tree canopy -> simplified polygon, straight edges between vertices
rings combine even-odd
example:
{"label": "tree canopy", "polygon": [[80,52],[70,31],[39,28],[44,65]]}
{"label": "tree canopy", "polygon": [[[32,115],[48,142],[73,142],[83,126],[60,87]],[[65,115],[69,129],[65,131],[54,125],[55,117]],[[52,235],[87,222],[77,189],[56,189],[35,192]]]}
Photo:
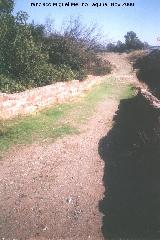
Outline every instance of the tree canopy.
{"label": "tree canopy", "polygon": [[126,32],[128,33],[124,36],[125,40],[125,44],[127,49],[132,49],[134,50],[139,49],[143,49],[144,45],[144,43],[140,41],[135,32],[131,31],[130,32]]}
{"label": "tree canopy", "polygon": [[14,5],[14,0],[0,0],[0,13],[11,13],[13,11]]}

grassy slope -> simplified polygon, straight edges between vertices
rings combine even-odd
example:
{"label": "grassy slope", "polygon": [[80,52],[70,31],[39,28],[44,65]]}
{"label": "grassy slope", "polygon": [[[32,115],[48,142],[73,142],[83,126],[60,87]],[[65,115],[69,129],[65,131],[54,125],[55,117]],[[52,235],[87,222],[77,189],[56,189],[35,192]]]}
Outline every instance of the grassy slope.
{"label": "grassy slope", "polygon": [[78,128],[79,124],[84,123],[94,112],[96,106],[98,102],[102,101],[108,97],[111,97],[118,101],[121,98],[127,98],[133,94],[131,87],[132,86],[126,85],[119,87],[113,79],[106,78],[104,82],[98,86],[94,87],[90,92],[70,103],[61,104],[50,109],[41,111],[35,116],[30,116],[18,118],[13,120],[9,120],[4,122],[0,122],[0,151],[1,153],[5,151],[14,145],[21,144],[25,144],[47,140],[48,141],[53,141],[59,137],[64,136],[68,134],[74,134],[79,132]]}

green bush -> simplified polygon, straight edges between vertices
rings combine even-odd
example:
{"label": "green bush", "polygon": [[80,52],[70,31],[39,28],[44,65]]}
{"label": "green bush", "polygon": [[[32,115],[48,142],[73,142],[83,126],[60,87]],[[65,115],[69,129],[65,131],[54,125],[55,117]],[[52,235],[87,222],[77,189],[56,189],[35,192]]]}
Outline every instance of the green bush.
{"label": "green bush", "polygon": [[23,91],[25,90],[25,86],[24,86],[19,82],[18,82],[15,80],[9,77],[3,76],[5,75],[0,74],[0,90],[1,92],[10,93],[18,92]]}
{"label": "green bush", "polygon": [[75,71],[75,79],[82,81],[83,80],[87,78],[88,71],[85,69],[80,69],[79,71]]}
{"label": "green bush", "polygon": [[13,11],[14,5],[14,1],[12,0],[0,0],[0,13],[11,13]]}
{"label": "green bush", "polygon": [[90,74],[102,76],[110,73],[112,69],[112,67],[109,61],[104,60],[100,58],[97,58],[94,64],[91,65],[89,70]]}
{"label": "green bush", "polygon": [[44,51],[47,51],[49,56],[49,62],[54,65],[66,65],[70,67],[71,69],[75,74],[75,78],[79,80],[84,80],[87,76],[87,74],[104,75],[110,72],[110,67],[108,62],[105,62],[101,60],[98,56],[95,50],[96,49],[89,47],[89,42],[91,46],[93,40],[88,39],[86,44],[86,40],[83,40],[83,36],[81,36],[81,33],[76,29],[80,27],[79,26],[74,26],[76,27],[71,30],[66,30],[65,34],[59,33],[52,34],[47,38],[45,39],[44,44]]}
{"label": "green bush", "polygon": [[0,77],[0,90],[1,92],[10,93],[25,91],[26,89],[30,89],[35,87],[39,87],[51,84],[58,81],[61,81],[60,77],[61,77],[58,71],[59,70],[54,69],[50,66],[46,64],[40,68],[36,76],[35,76],[31,79],[32,78],[14,79],[16,78],[6,77],[6,76],[1,74]]}
{"label": "green bush", "polygon": [[39,74],[39,72],[44,65],[46,65],[47,60],[47,56],[46,54],[42,54],[38,48],[36,47],[31,34],[30,30],[27,25],[23,25],[21,26],[17,26],[17,32],[16,36],[14,40],[12,51],[9,53],[11,54],[10,59],[8,59],[9,64],[10,62],[10,73],[19,79],[33,79],[33,77]]}
{"label": "green bush", "polygon": [[103,62],[96,54],[97,44],[97,36],[93,34],[95,29],[94,27],[83,26],[79,20],[72,20],[67,27],[59,32],[56,31],[48,33],[43,25],[27,24],[28,14],[22,11],[18,12],[16,16],[13,16],[11,12],[13,9],[14,1],[4,0],[3,10],[0,14],[0,19],[1,23],[0,28],[0,91],[5,92],[11,92],[24,91],[25,89],[47,85],[57,81],[68,81],[74,79],[84,80],[88,74],[100,75],[104,75],[110,72],[110,65]]}
{"label": "green bush", "polygon": [[36,87],[48,85],[60,80],[59,74],[58,70],[51,65],[46,63],[45,63],[42,65],[38,66],[37,71],[36,69],[34,70],[33,71],[34,74],[30,74],[32,75],[28,76],[28,79],[22,80],[24,83],[27,82],[27,84],[32,85],[32,87]]}
{"label": "green bush", "polygon": [[76,75],[75,74],[71,69],[70,66],[69,66],[62,64],[60,65],[57,67],[56,66],[57,74],[57,80],[60,81],[67,81],[75,79]]}
{"label": "green bush", "polygon": [[16,28],[15,19],[12,15],[3,13],[5,14],[0,14],[0,52],[0,74],[8,74],[11,68],[9,61],[10,59],[13,47],[13,43],[16,35]]}
{"label": "green bush", "polygon": [[[42,86],[53,83],[55,81],[59,81],[60,77],[57,70],[50,64],[48,64],[48,57],[46,53],[42,53],[40,49],[36,45],[31,34],[30,27],[25,23],[27,15],[22,12],[18,14],[17,18],[15,18],[13,22],[13,17],[9,15],[4,15],[3,18],[5,21],[4,26],[1,26],[0,33],[2,37],[0,43],[0,53],[2,53],[0,59],[0,74],[2,74],[0,86],[0,90],[6,92],[13,92],[22,91],[28,88]],[[14,28],[14,34],[10,35],[9,30]],[[8,46],[5,45],[7,41]],[[11,76],[13,77],[6,77]]]}
{"label": "green bush", "polygon": [[80,71],[85,68],[89,61],[91,61],[91,56],[90,51],[86,49],[85,45],[67,36],[56,35],[52,35],[52,36],[46,39],[45,42],[45,49],[48,53],[49,57],[49,62],[54,65],[65,65],[70,66],[70,68],[74,71]]}

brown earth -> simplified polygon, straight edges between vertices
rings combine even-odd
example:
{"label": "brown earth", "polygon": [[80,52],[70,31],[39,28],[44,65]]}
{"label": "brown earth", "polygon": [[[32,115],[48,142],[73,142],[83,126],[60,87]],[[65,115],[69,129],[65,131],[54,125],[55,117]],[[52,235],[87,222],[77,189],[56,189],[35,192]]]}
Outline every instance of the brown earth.
{"label": "brown earth", "polygon": [[[78,135],[68,136],[51,144],[45,144],[25,146],[13,149],[8,152],[0,163],[0,239],[7,240],[43,240],[47,239],[66,240],[84,240],[88,239],[97,240],[104,239],[101,229],[102,223],[102,215],[99,211],[98,205],[103,196],[105,190],[102,182],[104,164],[98,153],[98,145],[99,141],[110,129],[113,116],[118,106],[118,102],[111,98],[100,103],[97,108],[96,114],[90,118],[87,123],[83,128],[82,134]],[[125,55],[110,54],[106,57],[116,66],[112,75],[121,83],[126,82],[133,82],[136,77],[132,73],[132,69]]]}

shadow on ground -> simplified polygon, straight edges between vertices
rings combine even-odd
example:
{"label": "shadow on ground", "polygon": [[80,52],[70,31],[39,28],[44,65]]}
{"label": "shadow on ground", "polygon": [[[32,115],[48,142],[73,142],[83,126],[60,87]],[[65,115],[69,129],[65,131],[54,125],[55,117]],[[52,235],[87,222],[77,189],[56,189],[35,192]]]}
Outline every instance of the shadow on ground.
{"label": "shadow on ground", "polygon": [[102,230],[105,239],[160,239],[160,122],[159,124],[160,115],[159,110],[151,108],[144,100],[139,93],[137,96],[131,99],[123,100],[120,103],[119,108],[114,118],[114,123],[113,127],[107,135],[100,140],[99,145],[99,153],[105,164],[103,181],[105,188],[105,194],[104,199],[100,201],[99,206],[100,212],[104,213]]}

